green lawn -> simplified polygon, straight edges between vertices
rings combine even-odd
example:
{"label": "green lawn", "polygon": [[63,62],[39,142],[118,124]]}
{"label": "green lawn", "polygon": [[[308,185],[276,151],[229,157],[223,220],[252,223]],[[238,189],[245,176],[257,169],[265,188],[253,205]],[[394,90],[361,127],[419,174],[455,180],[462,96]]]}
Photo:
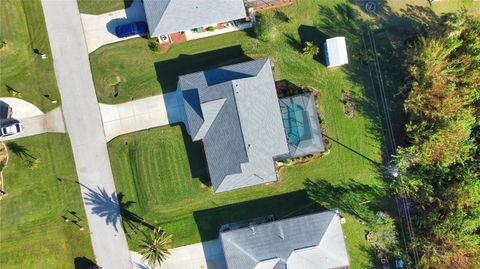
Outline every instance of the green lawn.
{"label": "green lawn", "polygon": [[[24,99],[34,104],[45,112],[50,110],[59,105],[60,101],[60,97],[55,78],[48,37],[43,15],[43,11],[39,0],[4,0],[0,6],[0,41],[5,41],[6,45],[0,49],[0,96],[14,96],[12,89],[20,93],[15,96]],[[48,56],[47,60],[42,60],[39,55],[34,53],[34,48]],[[58,101],[55,105],[50,99]]]}
{"label": "green lawn", "polygon": [[[319,202],[328,202],[333,208],[342,206],[331,201],[322,199],[344,192],[344,198],[338,198],[353,206],[368,199],[377,207],[385,197],[370,169],[375,169],[364,163],[358,155],[346,152],[335,146],[332,153],[307,165],[293,167],[283,170],[280,182],[273,184],[248,188],[220,194],[213,194],[212,188],[203,186],[202,182],[205,178],[205,167],[199,145],[191,143],[182,125],[177,125],[158,128],[122,136],[111,141],[108,146],[117,189],[125,195],[123,203],[135,202],[128,210],[142,217],[151,225],[160,225],[173,235],[174,245],[179,246],[214,239],[218,236],[218,230],[222,224],[274,213],[276,219],[325,210],[311,198]],[[369,247],[364,239],[363,226],[356,217],[347,214],[348,222],[344,227],[353,268],[367,268],[371,265]],[[340,154],[355,165],[349,169],[343,170],[344,180],[337,173],[345,168],[338,160]],[[138,240],[142,238],[139,232],[128,239],[131,249],[137,249]],[[307,192],[304,186],[307,177],[316,182]],[[327,194],[314,186],[326,186],[330,187]],[[355,196],[359,189],[363,191],[361,197]],[[343,187],[348,186],[352,188],[347,190]]]}
{"label": "green lawn", "polygon": [[78,6],[81,13],[92,14],[100,14],[117,10],[126,8],[130,6],[133,0],[77,0]]}
{"label": "green lawn", "polygon": [[[63,134],[46,134],[27,138],[19,139],[12,142],[7,142],[10,157],[8,165],[4,173],[4,180],[5,190],[9,194],[0,201],[0,264],[2,269],[13,268],[81,268],[87,264],[86,260],[94,260],[87,223],[81,198],[79,185],[74,182],[77,178],[69,138]],[[76,223],[86,228],[82,231],[71,221],[66,223],[61,216],[66,216],[71,220],[75,219],[68,211],[75,213],[81,219]],[[28,163],[36,162],[32,169]]]}
{"label": "green lawn", "polygon": [[155,95],[165,92],[175,90],[177,80],[179,75],[222,65],[243,61],[247,58],[240,43],[256,40],[249,38],[245,32],[237,32],[232,34],[223,35],[212,38],[207,42],[203,40],[194,41],[173,46],[167,54],[153,52],[148,49],[148,40],[139,38],[102,47],[90,54],[90,58],[96,91],[99,102],[106,103],[120,103],[143,97]]}

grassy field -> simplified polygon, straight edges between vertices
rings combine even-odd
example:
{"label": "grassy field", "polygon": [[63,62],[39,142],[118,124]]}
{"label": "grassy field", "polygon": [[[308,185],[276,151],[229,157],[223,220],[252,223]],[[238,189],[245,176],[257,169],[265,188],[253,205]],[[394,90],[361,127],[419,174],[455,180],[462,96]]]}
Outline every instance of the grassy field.
{"label": "grassy field", "polygon": [[[0,96],[4,97],[9,96],[14,96],[14,91],[20,92],[15,96],[26,100],[34,104],[45,112],[50,110],[59,105],[60,101],[60,97],[57,86],[54,73],[48,37],[43,15],[43,11],[39,0],[4,0],[0,6],[0,41],[5,41],[6,43],[4,47],[0,49]],[[34,50],[47,55],[48,59],[42,60],[38,54],[34,53]],[[57,100],[56,105],[50,100]]]}
{"label": "grassy field", "polygon": [[[85,268],[89,260],[93,260],[93,255],[87,223],[81,198],[79,186],[74,182],[77,178],[69,140],[67,136],[62,134],[47,134],[17,140],[7,143],[10,159],[4,174],[5,191],[9,194],[0,201],[0,264],[2,269],[13,268]],[[61,216],[65,216],[72,220],[76,219],[69,211],[79,217],[78,224],[86,228],[82,231],[71,221],[66,223]]]}
{"label": "grassy field", "polygon": [[77,0],[78,6],[81,13],[92,14],[100,14],[125,8],[130,6],[133,0]]}

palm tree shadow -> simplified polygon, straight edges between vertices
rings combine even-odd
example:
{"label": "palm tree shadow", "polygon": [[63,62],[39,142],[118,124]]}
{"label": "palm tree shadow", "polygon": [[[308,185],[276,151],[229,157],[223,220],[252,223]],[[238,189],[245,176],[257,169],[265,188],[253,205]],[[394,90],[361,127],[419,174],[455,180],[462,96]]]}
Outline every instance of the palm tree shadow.
{"label": "palm tree shadow", "polygon": [[[81,184],[86,190],[85,195],[86,204],[91,206],[92,213],[101,217],[104,218],[107,225],[112,225],[117,232],[118,230],[117,224],[121,221],[122,228],[125,232],[127,227],[131,230],[134,231],[138,230],[138,224],[151,229],[155,228],[149,224],[142,218],[128,209],[136,202],[132,201],[125,201],[125,195],[121,192],[117,193],[113,192],[110,196],[104,188],[97,187],[97,190],[85,186]],[[129,236],[128,232],[126,236]]]}
{"label": "palm tree shadow", "polygon": [[8,142],[7,145],[8,148],[12,153],[16,155],[23,160],[23,159],[27,159],[30,158],[35,160],[36,158],[31,154],[30,154],[28,149],[24,146],[12,141],[13,142]]}

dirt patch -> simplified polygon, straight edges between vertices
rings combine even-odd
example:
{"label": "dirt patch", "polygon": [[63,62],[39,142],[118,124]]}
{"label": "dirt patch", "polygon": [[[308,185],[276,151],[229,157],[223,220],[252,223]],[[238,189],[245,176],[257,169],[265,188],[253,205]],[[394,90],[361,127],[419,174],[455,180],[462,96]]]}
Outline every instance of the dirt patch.
{"label": "dirt patch", "polygon": [[342,101],[345,113],[348,118],[353,118],[354,116],[355,108],[353,99],[349,90],[345,89],[342,89]]}

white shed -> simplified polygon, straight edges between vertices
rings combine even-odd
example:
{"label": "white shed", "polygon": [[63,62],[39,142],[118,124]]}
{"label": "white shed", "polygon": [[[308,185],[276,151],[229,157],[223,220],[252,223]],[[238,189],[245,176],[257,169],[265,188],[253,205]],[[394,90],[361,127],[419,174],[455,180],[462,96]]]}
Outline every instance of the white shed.
{"label": "white shed", "polygon": [[328,39],[327,39],[324,45],[325,54],[326,62],[327,67],[334,67],[343,65],[348,63],[348,58],[346,46],[345,37],[336,37]]}

